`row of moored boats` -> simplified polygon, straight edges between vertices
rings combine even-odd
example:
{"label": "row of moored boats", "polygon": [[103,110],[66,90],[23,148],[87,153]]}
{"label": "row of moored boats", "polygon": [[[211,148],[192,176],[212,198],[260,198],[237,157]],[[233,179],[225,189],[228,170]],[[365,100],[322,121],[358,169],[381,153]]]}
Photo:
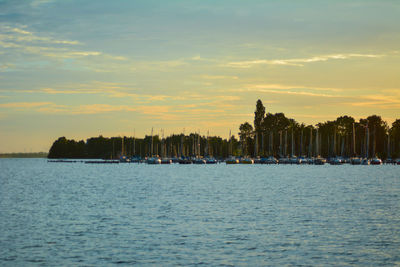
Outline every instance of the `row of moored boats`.
{"label": "row of moored boats", "polygon": [[320,157],[290,157],[276,158],[271,156],[269,157],[259,157],[255,158],[245,157],[231,157],[226,159],[220,160],[210,157],[203,158],[201,157],[190,157],[172,158],[150,157],[143,158],[134,157],[130,158],[126,157],[121,157],[119,161],[121,163],[144,163],[152,165],[163,164],[215,164],[219,163],[234,164],[273,164],[294,165],[292,164],[301,165],[322,165],[326,164],[337,165],[347,164],[356,165],[374,165],[391,164],[400,165],[400,159],[388,159],[384,161],[376,157],[370,159],[358,157],[347,158],[341,157],[335,157],[327,159]]}

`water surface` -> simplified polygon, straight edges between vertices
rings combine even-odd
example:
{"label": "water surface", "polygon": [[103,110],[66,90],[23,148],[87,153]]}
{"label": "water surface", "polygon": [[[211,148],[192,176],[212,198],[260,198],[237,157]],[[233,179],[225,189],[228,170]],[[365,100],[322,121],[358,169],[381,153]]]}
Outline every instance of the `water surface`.
{"label": "water surface", "polygon": [[42,265],[47,266],[70,265],[160,265],[164,266],[187,265],[233,266],[248,265],[254,266],[309,265],[330,265],[391,266],[400,264],[400,166],[362,166],[232,165],[174,165],[114,164],[97,165],[78,163],[49,163],[44,159],[0,159],[0,266]]}

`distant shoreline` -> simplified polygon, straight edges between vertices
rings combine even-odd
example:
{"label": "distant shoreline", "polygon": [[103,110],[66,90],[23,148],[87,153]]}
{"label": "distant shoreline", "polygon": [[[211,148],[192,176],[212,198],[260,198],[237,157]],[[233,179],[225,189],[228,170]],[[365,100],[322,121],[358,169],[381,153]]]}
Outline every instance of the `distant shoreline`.
{"label": "distant shoreline", "polygon": [[47,158],[48,153],[46,152],[35,152],[31,153],[0,153],[0,158]]}

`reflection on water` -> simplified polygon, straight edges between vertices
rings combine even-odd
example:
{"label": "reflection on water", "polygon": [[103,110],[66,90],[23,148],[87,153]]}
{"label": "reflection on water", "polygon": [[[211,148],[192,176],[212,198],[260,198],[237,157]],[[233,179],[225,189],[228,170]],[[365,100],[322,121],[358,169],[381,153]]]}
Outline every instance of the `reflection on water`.
{"label": "reflection on water", "polygon": [[154,166],[133,164],[103,165],[48,163],[43,159],[0,159],[0,266],[31,265],[111,265],[115,264],[162,265],[284,265],[400,265],[400,168],[396,166],[336,166],[210,165],[164,165]]}

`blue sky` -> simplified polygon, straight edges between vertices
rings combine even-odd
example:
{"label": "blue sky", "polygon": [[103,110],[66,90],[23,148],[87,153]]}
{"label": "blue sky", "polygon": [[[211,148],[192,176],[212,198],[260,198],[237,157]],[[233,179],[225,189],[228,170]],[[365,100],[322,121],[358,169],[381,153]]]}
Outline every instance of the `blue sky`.
{"label": "blue sky", "polygon": [[46,151],[54,139],[60,136],[82,139],[101,134],[108,136],[135,134],[142,137],[152,129],[165,129],[165,133],[196,131],[227,136],[230,128],[234,133],[241,122],[252,121],[256,100],[261,99],[270,112],[280,112],[308,124],[329,120],[345,114],[359,118],[374,114],[380,115],[390,123],[400,114],[400,28],[400,1],[164,1],[118,1],[32,0],[0,1],[0,152],[33,151]]}

